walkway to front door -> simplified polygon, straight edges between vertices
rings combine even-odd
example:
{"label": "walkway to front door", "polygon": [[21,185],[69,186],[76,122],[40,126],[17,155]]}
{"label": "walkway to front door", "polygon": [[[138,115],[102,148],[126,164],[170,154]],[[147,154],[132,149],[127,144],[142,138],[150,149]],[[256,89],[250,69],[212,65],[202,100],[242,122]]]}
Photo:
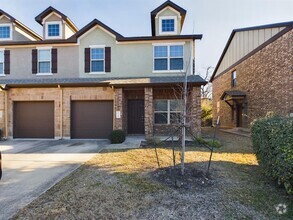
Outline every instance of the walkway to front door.
{"label": "walkway to front door", "polygon": [[144,134],[144,100],[128,100],[128,134]]}

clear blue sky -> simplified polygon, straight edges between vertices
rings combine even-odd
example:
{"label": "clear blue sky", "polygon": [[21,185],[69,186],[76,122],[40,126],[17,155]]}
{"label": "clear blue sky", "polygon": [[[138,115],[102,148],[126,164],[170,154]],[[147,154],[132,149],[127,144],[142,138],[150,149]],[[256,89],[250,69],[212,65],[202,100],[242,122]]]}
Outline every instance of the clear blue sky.
{"label": "clear blue sky", "polygon": [[[173,2],[186,9],[187,13],[182,34],[203,34],[203,40],[197,41],[196,52],[196,71],[203,73],[205,68],[209,66],[215,67],[218,60],[228,39],[232,29],[274,23],[289,21],[293,21],[293,0],[173,0]],[[80,28],[84,26],[92,20],[96,18],[124,36],[146,36],[151,35],[150,12],[164,2],[164,0],[0,0],[0,8],[13,16],[39,34],[41,34],[42,27],[33,18],[49,6],[52,6],[66,15]]]}

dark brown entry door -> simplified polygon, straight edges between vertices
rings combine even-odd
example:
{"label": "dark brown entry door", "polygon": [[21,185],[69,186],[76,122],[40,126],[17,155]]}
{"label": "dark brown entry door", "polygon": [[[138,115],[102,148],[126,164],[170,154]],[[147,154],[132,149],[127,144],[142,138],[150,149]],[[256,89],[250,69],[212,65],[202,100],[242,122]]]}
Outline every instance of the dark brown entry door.
{"label": "dark brown entry door", "polygon": [[13,137],[16,138],[54,138],[54,101],[44,101],[26,102],[20,101],[22,102],[14,102],[13,109],[14,107],[13,114]]}
{"label": "dark brown entry door", "polygon": [[128,133],[131,134],[144,134],[144,100],[128,100]]}
{"label": "dark brown entry door", "polygon": [[89,139],[108,138],[110,134],[113,129],[113,101],[71,101],[71,138],[85,139]]}
{"label": "dark brown entry door", "polygon": [[238,127],[242,127],[242,104],[237,104],[236,107],[236,121],[237,119],[236,123],[237,128]]}

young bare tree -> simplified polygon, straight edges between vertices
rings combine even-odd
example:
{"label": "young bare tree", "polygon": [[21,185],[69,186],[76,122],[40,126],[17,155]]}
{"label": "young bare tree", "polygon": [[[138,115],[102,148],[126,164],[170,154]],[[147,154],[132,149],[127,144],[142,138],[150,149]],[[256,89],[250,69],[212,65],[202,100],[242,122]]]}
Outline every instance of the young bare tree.
{"label": "young bare tree", "polygon": [[[211,99],[212,93],[212,83],[210,83],[206,84],[207,85],[201,87],[201,92],[202,98],[207,98]],[[211,66],[208,66],[205,70],[204,74],[198,74],[200,75],[205,79],[203,80],[209,81],[212,74],[212,70],[215,68]]]}

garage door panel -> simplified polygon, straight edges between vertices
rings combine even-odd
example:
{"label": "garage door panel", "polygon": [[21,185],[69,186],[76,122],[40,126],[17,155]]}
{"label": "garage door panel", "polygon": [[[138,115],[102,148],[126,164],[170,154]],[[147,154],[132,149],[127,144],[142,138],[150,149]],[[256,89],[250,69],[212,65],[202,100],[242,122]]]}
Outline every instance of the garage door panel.
{"label": "garage door panel", "polygon": [[103,138],[107,138],[113,129],[113,101],[71,101],[71,138],[90,139]]}
{"label": "garage door panel", "polygon": [[14,102],[13,123],[13,137],[16,138],[54,138],[54,101],[48,102]]}

